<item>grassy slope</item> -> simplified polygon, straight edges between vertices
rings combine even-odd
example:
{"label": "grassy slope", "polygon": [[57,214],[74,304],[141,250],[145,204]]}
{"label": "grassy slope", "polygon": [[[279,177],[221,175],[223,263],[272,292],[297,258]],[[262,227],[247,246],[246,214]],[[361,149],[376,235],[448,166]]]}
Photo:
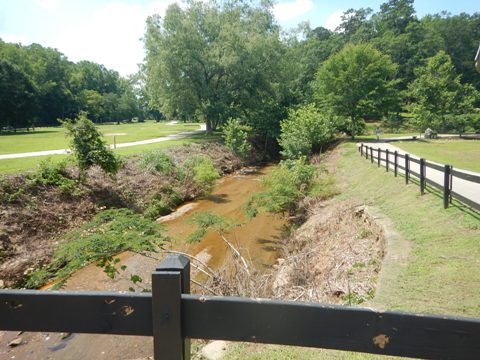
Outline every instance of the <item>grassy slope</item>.
{"label": "grassy slope", "polygon": [[384,169],[373,166],[358,155],[354,144],[344,144],[342,150],[344,155],[339,165],[338,174],[344,191],[340,197],[357,198],[361,202],[377,207],[393,221],[397,231],[405,237],[412,245],[411,258],[404,273],[396,282],[388,285],[386,290],[389,295],[376,301],[390,309],[480,317],[480,278],[476,270],[480,264],[480,215],[469,211],[460,205],[444,210],[438,193],[428,193],[423,196],[419,195],[418,184],[404,185],[403,177],[394,178],[392,173],[385,173]]}
{"label": "grassy slope", "polygon": [[447,140],[437,139],[439,140],[434,140],[418,142],[396,142],[395,145],[408,152],[442,164],[450,164],[458,168],[480,172],[480,141],[472,140]]}
{"label": "grassy slope", "polygon": [[[396,310],[480,317],[480,278],[477,273],[480,263],[480,215],[468,211],[460,205],[444,210],[441,199],[431,192],[421,197],[416,184],[405,185],[402,177],[395,178],[392,173],[386,173],[384,169],[374,166],[359,156],[354,143],[345,143],[340,149],[343,155],[338,165],[336,176],[343,191],[339,198],[356,198],[359,204],[367,204],[375,207],[392,220],[396,230],[412,244],[409,263],[396,281],[385,284],[380,296],[374,299],[373,304],[389,309]],[[244,344],[235,344],[226,359],[374,359],[379,357],[362,354],[354,354],[346,352]]]}
{"label": "grassy slope", "polygon": [[[135,146],[117,149],[114,152],[120,155],[129,155],[136,154],[145,151],[164,148],[172,146],[195,142],[200,142],[208,140],[216,139],[220,136],[215,133],[211,135],[199,134],[190,136],[180,139],[151,144]],[[52,155],[50,156],[43,156],[13,159],[0,160],[0,174],[6,174],[22,172],[33,169],[42,161],[51,158],[53,162],[58,162],[71,155]]]}
{"label": "grassy slope", "polygon": [[[67,148],[69,141],[65,136],[65,130],[61,127],[47,127],[43,128],[37,128],[36,131],[0,134],[0,154],[4,154],[51,150]],[[100,125],[98,127],[101,132],[105,135],[105,139],[109,144],[113,144],[113,134],[127,134],[116,136],[116,142],[120,143],[143,140],[165,136],[174,133],[185,131],[190,131],[199,129],[199,124],[195,123],[181,123],[173,125],[168,125],[164,122],[147,121],[143,123]]]}

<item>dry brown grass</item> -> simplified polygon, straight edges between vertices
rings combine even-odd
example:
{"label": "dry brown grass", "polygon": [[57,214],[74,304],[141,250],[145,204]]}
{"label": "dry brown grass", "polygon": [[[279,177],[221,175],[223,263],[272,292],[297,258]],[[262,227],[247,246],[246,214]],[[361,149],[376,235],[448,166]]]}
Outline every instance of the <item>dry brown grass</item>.
{"label": "dry brown grass", "polygon": [[314,214],[295,232],[287,242],[284,251],[284,257],[278,260],[273,287],[274,296],[278,298],[333,303],[347,303],[351,304],[360,303],[367,300],[373,296],[377,277],[383,256],[384,246],[383,235],[381,231],[364,212],[362,207],[350,202],[340,202],[336,200],[318,203],[310,212]]}

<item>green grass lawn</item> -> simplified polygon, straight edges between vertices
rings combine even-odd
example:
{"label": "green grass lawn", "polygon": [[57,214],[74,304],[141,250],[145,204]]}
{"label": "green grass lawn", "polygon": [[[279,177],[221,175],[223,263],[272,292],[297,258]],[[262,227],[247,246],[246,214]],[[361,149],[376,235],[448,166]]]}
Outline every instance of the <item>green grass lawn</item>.
{"label": "green grass lawn", "polygon": [[396,142],[393,144],[410,153],[442,164],[450,164],[457,168],[480,172],[480,141],[476,140],[461,140],[437,139],[435,140],[429,140],[413,142]]}
{"label": "green grass lawn", "polygon": [[[126,156],[140,153],[145,151],[159,149],[195,142],[200,142],[219,139],[221,134],[217,133],[213,133],[211,134],[197,134],[176,140],[171,140],[163,142],[144,145],[140,145],[116,149],[114,152],[122,156]],[[40,162],[49,158],[54,162],[60,162],[61,160],[72,156],[70,155],[50,155],[46,156],[42,156],[12,159],[6,159],[0,160],[0,174],[9,174],[23,172],[36,168]]]}
{"label": "green grass lawn", "polygon": [[[49,150],[63,149],[69,147],[69,141],[65,134],[65,129],[61,127],[47,127],[43,128],[38,128],[34,131],[26,131],[14,133],[4,133],[0,134],[0,154],[18,153]],[[190,131],[199,129],[199,123],[181,123],[173,125],[169,125],[165,122],[156,122],[151,120],[141,123],[98,125],[98,129],[104,134],[106,142],[113,145],[114,133],[117,143],[122,143],[150,139],[185,131]]]}
{"label": "green grass lawn", "polygon": [[[342,199],[354,199],[357,204],[366,204],[377,209],[392,221],[396,231],[405,238],[411,247],[405,266],[401,267],[396,264],[384,264],[384,270],[394,277],[388,283],[384,283],[368,306],[392,310],[427,313],[480,317],[480,276],[478,276],[480,264],[480,214],[472,212],[458,204],[444,210],[440,194],[428,192],[421,197],[417,184],[405,185],[403,177],[395,178],[391,172],[387,173],[359,156],[354,141],[340,146],[342,156],[338,163],[335,175],[342,192],[337,198]],[[233,344],[226,359],[268,359],[378,359],[380,356],[336,351],[306,349],[280,346],[249,344]],[[393,357],[380,357],[387,360]]]}
{"label": "green grass lawn", "polygon": [[477,271],[480,264],[480,214],[471,211],[459,204],[443,210],[441,194],[434,192],[428,192],[421,197],[417,184],[405,185],[402,177],[395,178],[391,172],[386,173],[384,169],[373,166],[358,154],[356,147],[353,143],[347,143],[341,146],[343,154],[338,167],[337,177],[343,190],[339,198],[352,198],[377,208],[392,221],[396,229],[412,246],[409,262],[405,270],[396,281],[386,285],[381,298],[375,298],[373,302],[389,309],[442,314],[450,314],[480,317],[480,278]]}

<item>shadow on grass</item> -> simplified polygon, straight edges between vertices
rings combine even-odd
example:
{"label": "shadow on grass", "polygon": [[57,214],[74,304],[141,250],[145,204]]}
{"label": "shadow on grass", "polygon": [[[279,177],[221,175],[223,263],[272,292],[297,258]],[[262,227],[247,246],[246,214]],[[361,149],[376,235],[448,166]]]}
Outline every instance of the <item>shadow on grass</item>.
{"label": "shadow on grass", "polygon": [[[477,220],[480,220],[480,212],[462,203],[456,199],[451,199],[450,204],[449,202],[449,207],[453,207],[456,208],[465,214]],[[443,205],[443,191],[440,190],[426,183],[425,191],[433,195],[438,198],[442,201],[442,207]],[[420,192],[420,181],[416,178],[410,177],[408,182],[418,185]],[[405,175],[400,173],[399,172],[398,177],[405,179]]]}
{"label": "shadow on grass", "polygon": [[[465,204],[452,197],[448,207],[453,207],[459,210],[465,214],[477,220],[480,220],[480,212],[473,208],[472,208]],[[428,184],[427,183],[425,187],[425,191],[433,195],[438,198],[442,201],[442,207],[443,205],[443,191],[440,190]],[[420,179],[410,176],[409,178],[409,182],[415,184],[419,187],[420,192]],[[398,177],[403,179],[404,182],[405,174],[398,172]],[[377,161],[375,160],[373,164],[377,167]],[[391,172],[393,176],[393,171],[391,171]]]}
{"label": "shadow on grass", "polygon": [[13,131],[9,132],[0,132],[0,137],[3,136],[7,136],[24,135],[43,134],[56,133],[59,131],[57,130],[34,130],[30,131],[23,130],[14,132]]}

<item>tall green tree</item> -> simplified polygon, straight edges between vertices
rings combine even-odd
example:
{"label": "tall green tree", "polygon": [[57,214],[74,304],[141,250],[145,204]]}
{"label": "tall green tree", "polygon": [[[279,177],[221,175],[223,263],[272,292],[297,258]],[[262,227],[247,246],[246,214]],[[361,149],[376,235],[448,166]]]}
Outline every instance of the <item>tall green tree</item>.
{"label": "tall green tree", "polygon": [[28,76],[18,67],[0,58],[0,130],[4,127],[20,128],[31,127],[34,125],[34,114],[37,109],[36,98],[37,94],[35,86]]}
{"label": "tall green tree", "polygon": [[358,122],[367,115],[379,115],[386,114],[398,103],[398,94],[395,88],[396,84],[395,77],[397,67],[388,56],[381,53],[372,46],[367,44],[359,45],[348,45],[340,52],[332,56],[320,66],[316,79],[316,99],[321,106],[332,111],[337,115],[347,117],[349,121],[349,131],[354,138],[359,128]]}
{"label": "tall green tree", "polygon": [[213,1],[206,2],[192,1],[184,9],[174,3],[168,8],[164,18],[156,16],[150,17],[147,22],[147,31],[145,35],[147,86],[152,104],[169,117],[196,118],[205,122],[209,131],[231,118],[263,119],[276,109],[278,90],[276,79],[278,75],[277,68],[281,54],[281,44],[279,40],[279,28],[275,25],[270,8],[271,4],[265,4],[255,7],[245,2],[228,1],[220,5]]}
{"label": "tall green tree", "polygon": [[464,115],[472,112],[474,108],[474,103],[478,96],[478,92],[469,84],[462,84],[449,55],[442,50],[434,56],[430,58],[425,66],[419,67],[416,71],[417,78],[409,86],[409,94],[412,99],[410,109],[414,116],[414,124],[418,129],[423,131],[428,127],[443,131],[447,130],[448,122],[458,116]]}

